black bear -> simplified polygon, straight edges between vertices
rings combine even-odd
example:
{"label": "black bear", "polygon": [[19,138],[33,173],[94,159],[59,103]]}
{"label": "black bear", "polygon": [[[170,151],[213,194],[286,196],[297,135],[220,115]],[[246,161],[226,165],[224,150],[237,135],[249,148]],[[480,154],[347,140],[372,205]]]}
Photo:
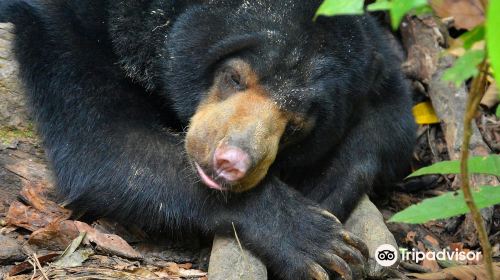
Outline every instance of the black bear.
{"label": "black bear", "polygon": [[335,274],[351,280],[354,271],[363,264],[368,250],[361,240],[344,230],[339,220],[345,220],[361,196],[376,185],[387,185],[400,176],[411,153],[414,130],[411,114],[409,92],[387,38],[370,16],[313,17],[322,1],[286,0],[177,0],[88,0],[3,0],[0,5],[0,20],[15,23],[15,51],[36,123],[55,173],[60,194],[71,207],[92,213],[142,225],[150,230],[173,228],[191,229],[208,233],[232,234],[233,222],[243,244],[263,259],[273,273],[284,279],[327,279]]}

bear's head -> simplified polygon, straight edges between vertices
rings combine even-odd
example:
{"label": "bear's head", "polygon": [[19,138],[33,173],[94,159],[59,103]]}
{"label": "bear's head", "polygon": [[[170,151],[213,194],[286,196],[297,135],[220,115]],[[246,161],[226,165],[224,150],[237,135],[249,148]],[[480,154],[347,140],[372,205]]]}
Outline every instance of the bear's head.
{"label": "bear's head", "polygon": [[300,3],[309,1],[293,1],[295,6],[289,7],[269,1],[268,6],[259,6],[257,0],[253,6],[232,5],[224,6],[205,5],[188,8],[174,21],[166,39],[164,79],[168,94],[180,119],[189,124],[185,140],[186,151],[202,182],[214,189],[241,192],[255,187],[266,175],[274,163],[280,162],[284,166],[300,166],[319,159],[339,140],[337,136],[342,135],[352,104],[348,99],[353,98],[351,88],[364,86],[355,84],[356,79],[345,69],[356,69],[350,56],[363,52],[332,28],[335,24],[328,20],[321,19],[314,23],[312,19],[317,5]]}
{"label": "bear's head", "polygon": [[191,119],[186,138],[185,147],[195,166],[203,182],[214,189],[227,189],[235,191],[244,191],[258,184],[263,178],[274,161],[281,145],[286,144],[282,141],[287,127],[303,131],[312,126],[314,120],[305,115],[288,110],[280,104],[277,98],[267,86],[261,82],[260,76],[244,58],[232,58],[222,63],[220,68],[215,71],[213,83]]}

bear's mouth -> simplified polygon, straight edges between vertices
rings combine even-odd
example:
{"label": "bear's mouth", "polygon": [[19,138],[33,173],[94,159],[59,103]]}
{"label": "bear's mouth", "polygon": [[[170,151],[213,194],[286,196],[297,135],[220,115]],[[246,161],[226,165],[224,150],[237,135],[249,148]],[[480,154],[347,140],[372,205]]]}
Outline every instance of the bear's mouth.
{"label": "bear's mouth", "polygon": [[197,172],[202,182],[207,186],[212,189],[218,190],[221,191],[228,191],[228,188],[224,186],[220,183],[215,180],[215,179],[208,175],[206,173],[200,165],[196,162],[194,162]]}

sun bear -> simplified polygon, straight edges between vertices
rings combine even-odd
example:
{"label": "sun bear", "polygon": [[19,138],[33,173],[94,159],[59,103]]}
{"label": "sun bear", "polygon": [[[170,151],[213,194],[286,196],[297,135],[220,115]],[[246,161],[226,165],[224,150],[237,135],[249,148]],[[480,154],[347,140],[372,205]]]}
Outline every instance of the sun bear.
{"label": "sun bear", "polygon": [[365,261],[367,250],[361,239],[342,229],[341,221],[345,220],[362,195],[376,186],[388,184],[399,179],[411,154],[414,135],[409,89],[400,72],[398,59],[389,46],[387,37],[370,16],[313,17],[321,1],[288,0],[284,1],[205,0],[167,1],[163,0],[119,1],[44,0],[40,1],[3,0],[0,4],[0,20],[15,23],[15,52],[36,124],[55,174],[58,190],[65,203],[72,208],[142,226],[148,230],[191,229],[207,233],[232,234],[234,225],[243,244],[261,258],[275,275],[282,279],[327,279],[338,276],[351,280]]}

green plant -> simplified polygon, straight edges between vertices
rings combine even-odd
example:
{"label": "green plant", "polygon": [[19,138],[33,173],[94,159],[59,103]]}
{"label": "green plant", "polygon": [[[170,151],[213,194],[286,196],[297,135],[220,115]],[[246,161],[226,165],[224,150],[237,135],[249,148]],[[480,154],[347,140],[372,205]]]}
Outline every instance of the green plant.
{"label": "green plant", "polygon": [[[424,200],[420,203],[409,207],[393,216],[388,222],[399,222],[420,224],[437,219],[443,219],[468,213],[470,211],[464,200],[464,196],[462,191],[457,191],[444,194],[440,196]],[[497,187],[483,186],[484,187],[479,187],[477,191],[473,191],[473,197],[475,202],[479,208],[488,207],[500,203],[500,198],[498,194]]]}
{"label": "green plant", "polygon": [[[477,26],[464,34],[459,38],[463,42],[464,54],[443,74],[443,79],[459,85],[473,77],[467,103],[467,109],[464,121],[464,135],[460,161],[446,161],[418,170],[410,176],[419,176],[429,174],[460,174],[462,183],[461,191],[440,196],[422,201],[420,204],[414,205],[394,215],[390,221],[394,222],[417,223],[422,223],[432,220],[451,217],[471,212],[482,246],[489,278],[494,279],[490,246],[482,218],[477,208],[488,207],[500,203],[500,187],[488,186],[480,187],[476,190],[472,191],[469,184],[469,173],[489,174],[500,177],[500,156],[494,155],[482,158],[478,157],[469,158],[469,143],[472,132],[471,125],[482,97],[484,96],[490,64],[496,79],[500,79],[500,14],[500,0],[480,0],[482,8],[487,11],[486,22]],[[436,4],[436,0],[378,0],[365,8],[369,11],[387,10],[390,14],[392,28],[397,29],[406,13],[419,13],[432,11],[430,3]],[[351,15],[364,13],[364,0],[339,1],[335,0],[325,0],[318,10],[316,16]],[[486,40],[486,46],[478,49],[473,47],[475,43]],[[498,106],[496,115],[500,117],[500,106]]]}
{"label": "green plant", "polygon": [[[397,29],[404,15],[411,11],[422,12],[428,11],[429,7],[427,4],[427,0],[377,0],[376,2],[367,6],[367,11],[376,11],[385,10],[390,11],[391,21],[393,29]],[[363,14],[364,12],[363,5],[364,7],[364,0],[325,0],[316,12],[316,17],[321,15],[325,16],[344,15],[350,15]]]}
{"label": "green plant", "polygon": [[[416,223],[424,223],[433,220],[447,218],[464,214],[469,212],[464,201],[463,191],[453,193],[449,193],[433,198],[427,199],[418,204],[411,206],[395,215],[388,221],[393,222]],[[500,176],[500,155],[491,155],[484,157],[472,157],[468,159],[468,164],[470,173]],[[461,174],[461,162],[457,160],[455,161],[445,161],[439,162],[427,167],[421,168],[407,177],[413,177],[434,174]],[[472,192],[474,200],[479,208],[483,208],[498,204],[500,203],[500,187],[487,186],[483,186]]]}

